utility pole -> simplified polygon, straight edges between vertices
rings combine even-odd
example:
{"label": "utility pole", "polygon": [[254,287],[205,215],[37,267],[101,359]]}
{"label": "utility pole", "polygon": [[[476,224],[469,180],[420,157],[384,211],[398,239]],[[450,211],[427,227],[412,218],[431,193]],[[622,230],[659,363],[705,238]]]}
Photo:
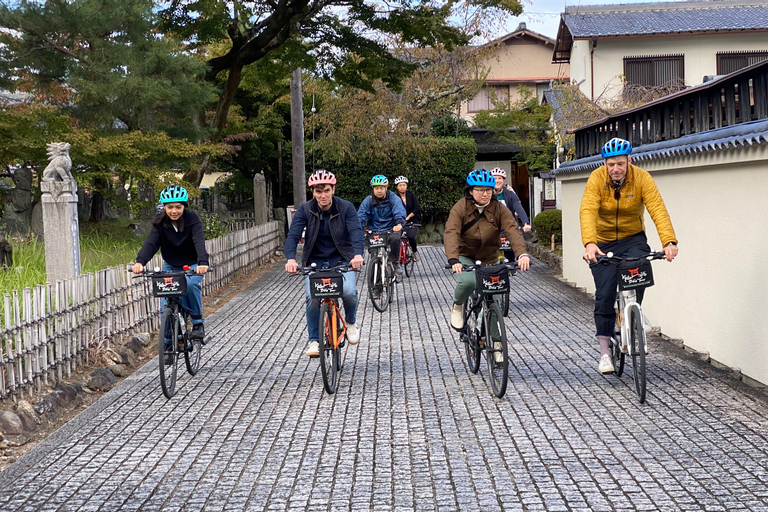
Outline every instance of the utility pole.
{"label": "utility pole", "polygon": [[304,135],[303,124],[303,109],[301,68],[297,68],[293,73],[290,84],[291,122],[292,143],[293,177],[293,192],[294,208],[298,208],[300,204],[306,201],[305,170]]}

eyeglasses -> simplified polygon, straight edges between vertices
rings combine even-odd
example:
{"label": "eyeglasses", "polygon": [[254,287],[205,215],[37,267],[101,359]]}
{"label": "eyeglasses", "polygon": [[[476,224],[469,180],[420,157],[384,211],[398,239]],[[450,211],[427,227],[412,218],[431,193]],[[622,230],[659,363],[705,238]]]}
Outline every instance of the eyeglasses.
{"label": "eyeglasses", "polygon": [[482,194],[491,194],[493,193],[493,189],[489,188],[487,189],[483,189],[475,188],[474,190],[479,193]]}

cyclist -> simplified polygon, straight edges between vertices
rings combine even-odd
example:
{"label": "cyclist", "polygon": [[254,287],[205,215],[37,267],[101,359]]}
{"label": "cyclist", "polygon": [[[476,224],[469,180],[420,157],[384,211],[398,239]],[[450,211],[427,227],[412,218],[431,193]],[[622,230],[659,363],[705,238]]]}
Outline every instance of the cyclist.
{"label": "cyclist", "polygon": [[[388,179],[382,175],[375,175],[370,182],[372,193],[363,200],[358,211],[358,218],[361,225],[373,231],[384,231],[391,230],[395,233],[399,233],[405,221],[406,211],[402,201],[392,192],[388,190]],[[390,249],[388,260],[396,270],[399,283],[403,270],[398,264],[400,240],[394,236],[389,239]]]}
{"label": "cyclist", "polygon": [[[672,261],[678,253],[677,240],[666,208],[654,181],[648,172],[631,164],[632,145],[628,141],[615,137],[604,145],[601,152],[605,164],[592,172],[587,182],[580,208],[581,235],[585,251],[583,259],[589,263],[596,286],[594,316],[596,327],[596,337],[600,345],[601,357],[598,368],[601,373],[608,374],[615,372],[611,362],[609,345],[616,319],[614,308],[617,285],[617,264],[597,264],[597,256],[610,252],[619,257],[641,256],[650,252],[644,228],[644,212],[646,207],[659,234],[667,261]],[[643,289],[637,291],[638,302],[642,301]]]}
{"label": "cyclist", "polygon": [[[413,193],[407,190],[409,181],[407,177],[402,175],[397,177],[394,181],[398,196],[403,202],[406,212],[405,222],[420,223],[419,216],[421,209],[419,201]],[[417,244],[416,237],[418,233],[418,227],[404,227],[413,253],[413,261],[419,261],[419,256],[417,250]]]}
{"label": "cyclist", "polygon": [[[208,270],[209,259],[205,244],[202,222],[196,213],[188,209],[188,191],[179,185],[170,185],[160,192],[160,205],[153,220],[150,231],[136,258],[136,262],[131,269],[136,274],[144,272],[144,267],[153,257],[159,249],[164,261],[162,270],[165,272],[182,271],[184,266],[189,266],[197,275],[187,277],[187,295],[181,299],[181,305],[189,313],[192,323],[191,338],[201,340],[205,337],[201,287],[202,277]],[[166,342],[170,344],[170,339],[166,338]],[[166,303],[164,298],[162,305]]]}
{"label": "cyclist", "polygon": [[510,210],[501,204],[494,194],[495,180],[492,174],[483,168],[472,172],[467,176],[465,194],[451,209],[444,232],[445,250],[448,261],[455,272],[457,282],[451,314],[451,327],[460,331],[464,325],[462,310],[463,304],[475,289],[475,279],[473,271],[462,273],[462,264],[473,264],[478,260],[485,264],[496,264],[500,245],[500,233],[502,229],[507,233],[517,257],[518,267],[524,271],[529,268],[530,262],[523,237],[518,229],[513,215]]}
{"label": "cyclist", "polygon": [[[354,270],[363,266],[364,234],[356,215],[353,203],[334,196],[337,180],[334,174],[323,169],[319,169],[309,177],[308,184],[314,198],[301,204],[294,215],[286,240],[284,249],[287,259],[285,270],[290,273],[297,273],[296,249],[306,227],[302,257],[302,267],[315,263],[319,269],[335,267],[347,261]],[[351,345],[356,345],[360,339],[360,334],[355,324],[358,301],[354,272],[343,272],[343,294],[342,298],[347,329],[346,336]],[[310,294],[309,276],[305,281],[305,312],[309,342],[306,355],[312,358],[319,357],[319,334],[320,300],[313,300]]]}

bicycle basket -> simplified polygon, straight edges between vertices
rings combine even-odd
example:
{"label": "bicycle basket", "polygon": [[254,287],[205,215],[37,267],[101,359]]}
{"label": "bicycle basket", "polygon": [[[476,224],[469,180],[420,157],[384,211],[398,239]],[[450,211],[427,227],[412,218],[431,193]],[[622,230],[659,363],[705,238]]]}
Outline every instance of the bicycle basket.
{"label": "bicycle basket", "polygon": [[639,289],[653,286],[654,283],[653,279],[652,266],[650,261],[643,259],[638,260],[632,260],[623,262],[618,265],[618,285],[620,290],[628,290]]}
{"label": "bicycle basket", "polygon": [[152,276],[152,292],[154,297],[164,297],[185,296],[187,292],[187,284],[186,275],[179,273],[181,274],[167,274],[163,276]]}
{"label": "bicycle basket", "polygon": [[317,272],[310,275],[310,295],[314,298],[320,299],[331,298],[338,298],[342,297],[343,289],[343,276],[337,272]]}
{"label": "bicycle basket", "polygon": [[387,246],[389,235],[387,232],[371,232],[366,238],[367,245],[369,250]]}
{"label": "bicycle basket", "polygon": [[477,268],[475,271],[477,293],[488,294],[495,294],[506,293],[509,289],[509,270],[503,265],[494,265]]}

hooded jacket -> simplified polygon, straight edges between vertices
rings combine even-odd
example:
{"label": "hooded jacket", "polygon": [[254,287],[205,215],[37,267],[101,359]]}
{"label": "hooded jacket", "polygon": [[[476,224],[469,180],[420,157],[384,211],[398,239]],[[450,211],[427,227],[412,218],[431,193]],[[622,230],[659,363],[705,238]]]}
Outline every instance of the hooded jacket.
{"label": "hooded jacket", "polygon": [[653,179],[647,171],[630,164],[623,184],[619,190],[621,197],[617,200],[614,196],[614,189],[609,173],[604,165],[592,172],[586,185],[580,208],[580,218],[582,241],[584,246],[590,243],[605,243],[623,239],[645,231],[643,212],[647,209],[656,227],[663,247],[671,242],[678,243],[665,205]]}

